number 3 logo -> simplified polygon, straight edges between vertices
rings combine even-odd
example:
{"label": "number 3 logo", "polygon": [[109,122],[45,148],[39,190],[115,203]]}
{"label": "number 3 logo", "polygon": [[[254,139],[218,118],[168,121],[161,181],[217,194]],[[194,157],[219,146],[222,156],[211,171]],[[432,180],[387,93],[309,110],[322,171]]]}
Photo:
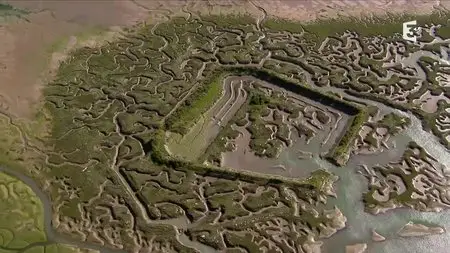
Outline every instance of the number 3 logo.
{"label": "number 3 logo", "polygon": [[409,41],[415,42],[417,41],[417,37],[414,32],[417,29],[416,24],[417,26],[417,21],[415,20],[413,21],[411,21],[403,23],[403,39]]}

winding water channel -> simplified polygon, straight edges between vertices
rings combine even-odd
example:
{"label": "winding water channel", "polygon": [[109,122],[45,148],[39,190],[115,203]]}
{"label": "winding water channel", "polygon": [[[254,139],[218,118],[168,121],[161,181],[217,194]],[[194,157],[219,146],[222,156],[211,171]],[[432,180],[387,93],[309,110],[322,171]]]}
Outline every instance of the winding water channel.
{"label": "winding water channel", "polygon": [[123,253],[126,251],[120,250],[107,248],[97,244],[86,242],[70,238],[70,237],[59,234],[61,233],[56,232],[52,225],[52,221],[53,211],[51,202],[49,196],[45,192],[41,190],[37,183],[31,178],[16,171],[5,167],[0,167],[0,171],[17,178],[26,184],[31,188],[41,201],[43,205],[44,221],[44,227],[46,234],[48,242],[53,243],[57,243],[69,245],[74,247],[87,249],[96,250],[102,253]]}
{"label": "winding water channel", "polygon": [[[50,243],[58,243],[72,246],[78,248],[95,250],[102,253],[125,253],[126,251],[118,249],[113,249],[97,244],[70,238],[57,232],[52,225],[52,221],[53,211],[51,202],[49,197],[45,192],[41,190],[37,183],[31,178],[18,172],[5,167],[0,167],[0,171],[17,178],[29,186],[42,202],[44,214],[44,227],[47,238],[47,242],[33,243],[23,249],[23,250],[32,247],[30,246],[46,245]],[[203,253],[212,253],[217,251],[206,245],[191,240],[183,233],[178,233],[178,238],[180,242],[186,246],[194,248]],[[187,228],[190,224],[186,217],[182,218],[178,218],[159,221],[154,221],[152,223],[173,225],[179,228]]]}
{"label": "winding water channel", "polygon": [[[393,112],[410,117],[412,124],[407,130],[393,138],[396,144],[396,148],[375,155],[356,155],[351,158],[347,166],[339,168],[323,160],[315,160],[318,164],[336,174],[340,178],[335,187],[338,198],[329,200],[329,206],[337,206],[347,218],[347,227],[325,241],[323,252],[344,253],[346,244],[367,243],[368,247],[367,253],[389,253],[394,252],[423,253],[427,252],[440,253],[448,253],[450,246],[450,235],[436,235],[410,239],[402,238],[395,234],[408,222],[413,221],[434,224],[450,230],[450,209],[439,213],[431,212],[421,212],[406,208],[401,208],[389,211],[383,214],[373,215],[364,211],[364,205],[362,201],[362,193],[368,190],[368,183],[364,176],[358,173],[361,163],[368,166],[381,165],[400,159],[409,141],[415,141],[447,168],[450,168],[450,154],[439,142],[437,138],[430,133],[423,130],[419,119],[410,113],[406,113],[386,106],[380,103],[358,99],[358,98],[346,95],[349,98],[376,106],[384,112]],[[372,242],[372,232],[373,228],[388,239],[383,242]],[[340,90],[332,90],[344,95]]]}
{"label": "winding water channel", "polygon": [[[408,222],[413,221],[435,224],[450,230],[450,209],[439,213],[429,212],[420,212],[405,208],[396,209],[383,214],[373,215],[364,211],[364,205],[362,201],[362,193],[368,189],[368,183],[364,176],[358,173],[361,163],[368,166],[381,165],[400,159],[409,141],[415,141],[450,171],[450,155],[447,149],[440,144],[436,137],[422,129],[420,120],[410,113],[406,113],[386,106],[380,103],[361,99],[348,95],[339,89],[328,87],[322,91],[332,91],[350,99],[379,107],[383,113],[394,112],[409,117],[412,122],[411,126],[402,133],[391,139],[397,144],[395,148],[373,155],[353,155],[346,167],[337,167],[315,155],[313,157],[313,163],[336,174],[339,178],[335,186],[337,198],[333,198],[328,202],[329,207],[337,206],[347,218],[347,227],[326,240],[322,248],[323,252],[338,253],[344,253],[346,245],[358,243],[368,243],[367,253],[395,253],[399,252],[420,253],[432,252],[437,253],[450,253],[450,236],[446,234],[410,239],[400,237],[395,233]],[[117,253],[125,251],[111,249],[92,243],[79,241],[57,233],[52,225],[52,219],[53,211],[50,199],[38,186],[32,179],[18,172],[2,166],[0,171],[16,177],[28,185],[42,201],[44,209],[44,223],[48,241],[70,245],[81,248],[86,248],[106,253]],[[190,240],[181,232],[177,237],[184,245],[195,248],[202,252],[217,252],[210,247]],[[427,56],[436,60],[440,57],[420,51],[401,61],[402,64],[418,69],[417,63],[418,57]],[[174,219],[166,221],[154,222],[169,224],[179,227],[184,228],[190,225],[186,219]],[[373,228],[388,240],[381,242],[372,242],[372,232]],[[297,167],[311,167],[311,161],[305,162],[295,161]],[[419,78],[424,79],[425,73],[418,71]]]}
{"label": "winding water channel", "polygon": [[[434,253],[446,253],[450,247],[450,236],[440,235],[411,239],[401,238],[395,234],[404,225],[411,220],[439,225],[450,230],[450,211],[444,211],[439,213],[427,212],[420,212],[405,208],[389,211],[383,214],[373,215],[365,212],[361,198],[363,192],[367,190],[367,180],[357,171],[362,163],[369,166],[382,165],[400,158],[404,151],[409,141],[414,140],[437,159],[442,164],[450,169],[450,157],[448,151],[440,144],[436,137],[422,129],[420,122],[414,115],[390,108],[380,103],[364,101],[343,93],[337,89],[330,89],[355,100],[375,105],[384,112],[393,112],[407,116],[412,120],[412,124],[407,130],[393,138],[396,143],[396,148],[372,155],[356,155],[352,157],[347,166],[339,168],[326,161],[315,156],[314,160],[318,167],[326,168],[336,174],[340,178],[335,187],[338,198],[329,200],[328,206],[337,206],[347,218],[348,227],[334,235],[330,239],[326,239],[323,248],[323,252],[344,253],[346,245],[357,243],[368,243],[368,253],[401,252],[429,252],[432,248]],[[18,178],[31,187],[43,203],[44,209],[45,228],[49,242],[54,242],[66,244],[81,248],[86,248],[108,253],[116,253],[125,251],[111,249],[91,243],[71,239],[56,232],[51,223],[52,219],[52,206],[49,198],[31,178],[3,166],[0,170]],[[202,244],[190,240],[181,232],[178,237],[183,244],[197,249],[201,252],[216,252],[215,250]],[[372,242],[371,235],[372,228],[388,239],[383,242]],[[183,227],[190,226],[185,220],[170,220],[162,223]],[[298,166],[302,166],[300,160]]]}

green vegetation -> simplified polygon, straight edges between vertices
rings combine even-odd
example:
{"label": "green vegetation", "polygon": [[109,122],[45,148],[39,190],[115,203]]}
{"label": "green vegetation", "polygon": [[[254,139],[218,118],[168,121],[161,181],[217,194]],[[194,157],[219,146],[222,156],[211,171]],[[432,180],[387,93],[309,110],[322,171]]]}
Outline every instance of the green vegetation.
{"label": "green vegetation", "polygon": [[[221,178],[235,181],[237,180],[241,180],[245,182],[253,182],[262,185],[275,185],[282,184],[288,186],[304,187],[305,185],[309,185],[315,188],[317,186],[322,186],[322,184],[318,184],[316,180],[322,180],[326,181],[328,179],[324,175],[332,176],[329,172],[324,172],[325,174],[317,173],[318,179],[309,179],[305,181],[294,179],[289,179],[274,175],[269,175],[239,170],[231,168],[223,168],[211,165],[201,165],[194,162],[190,162],[183,160],[177,159],[168,154],[164,147],[165,139],[163,131],[157,131],[154,138],[149,145],[151,145],[150,154],[153,161],[158,164],[163,165],[176,170],[186,170],[195,172],[200,175],[211,177]],[[316,189],[320,191],[321,187]]]}
{"label": "green vegetation", "polygon": [[9,17],[13,17],[20,18],[26,20],[28,19],[24,18],[25,14],[26,15],[30,13],[28,11],[16,8],[13,6],[9,4],[4,3],[0,3],[0,21]]}
{"label": "green vegetation", "polygon": [[328,157],[332,162],[339,166],[345,165],[349,158],[350,154],[350,149],[354,142],[362,126],[369,118],[369,113],[364,109],[360,109],[360,112],[350,121],[349,125],[338,143],[330,153]]}
{"label": "green vegetation", "polygon": [[[448,104],[440,102],[437,113],[427,114],[411,101],[429,91],[444,91],[433,78],[418,84],[414,71],[385,65],[398,54],[388,43],[394,39],[399,52],[402,47],[405,55],[421,49],[406,44],[397,35],[400,21],[411,18],[425,22],[416,16],[393,16],[384,21],[374,18],[358,22],[352,19],[325,21],[299,25],[292,21],[267,20],[262,30],[257,29],[254,18],[243,16],[192,16],[188,18],[176,17],[155,27],[147,25],[131,29],[124,37],[98,47],[77,49],[61,66],[54,80],[43,89],[44,99],[39,120],[29,123],[13,118],[1,117],[1,130],[5,130],[0,149],[2,163],[34,177],[55,202],[53,210],[58,213],[54,225],[79,239],[92,236],[94,230],[102,244],[131,251],[143,246],[140,242],[153,242],[146,250],[154,252],[174,251],[191,253],[197,251],[178,242],[176,229],[165,220],[172,218],[191,221],[189,226],[179,229],[189,237],[225,251],[235,244],[257,253],[262,247],[258,242],[267,240],[275,252],[290,252],[290,244],[302,245],[310,236],[317,240],[323,229],[330,231],[342,229],[338,215],[325,213],[325,201],[333,180],[329,172],[318,170],[306,179],[280,177],[178,159],[166,151],[166,133],[171,132],[185,135],[221,96],[223,79],[230,75],[251,76],[313,101],[317,108],[305,110],[306,106],[288,103],[279,92],[267,94],[260,89],[247,87],[249,97],[232,121],[242,127],[249,123],[248,130],[253,136],[252,149],[271,158],[276,156],[278,147],[289,144],[289,135],[291,128],[308,139],[315,135],[303,122],[289,128],[281,122],[302,116],[312,125],[325,125],[332,116],[320,108],[332,108],[351,117],[346,130],[328,155],[337,164],[344,164],[349,155],[349,149],[363,124],[373,112],[348,100],[343,92],[325,92],[327,86],[358,97],[378,101],[392,107],[416,113],[442,142],[447,134],[435,127],[447,114]],[[236,139],[237,133],[227,124],[204,154],[217,158],[221,152],[233,148],[226,145],[227,137]],[[279,236],[284,240],[273,240],[263,225],[276,218],[298,225],[296,230]],[[393,114],[382,120],[383,125],[395,131],[399,125],[407,124]],[[34,236],[46,243],[42,229],[15,242],[22,247]],[[421,67],[444,73],[449,71],[425,61]],[[298,216],[291,215],[300,204],[306,206]],[[441,22],[442,18],[430,16],[426,22]],[[349,36],[341,36],[347,29],[360,33]],[[186,142],[186,149],[198,147],[196,142]],[[293,35],[276,33],[282,29],[299,34]],[[260,119],[273,111],[271,120]],[[273,123],[275,131],[265,126],[267,122]],[[387,36],[372,41],[374,35]],[[387,49],[392,57],[386,61]]]}
{"label": "green vegetation", "polygon": [[202,20],[217,25],[215,26],[224,29],[241,29],[245,32],[250,32],[254,30],[252,26],[256,24],[256,19],[249,14],[243,13],[233,14],[211,15],[200,15]]}
{"label": "green vegetation", "polygon": [[[386,166],[376,166],[372,169],[375,173],[379,172],[380,178],[378,178],[382,183],[381,185],[369,184],[369,191],[364,194],[363,199],[366,205],[366,210],[372,212],[377,212],[377,210],[384,208],[409,207],[421,211],[439,210],[441,208],[440,203],[445,197],[437,191],[438,186],[433,183],[429,185],[430,189],[426,191],[416,188],[414,182],[419,177],[431,182],[436,181],[436,169],[430,163],[434,158],[428,154],[425,150],[414,142],[410,142],[401,159]],[[405,189],[399,192],[395,183],[387,188],[389,199],[382,201],[374,197],[374,193],[381,190],[389,177],[398,177],[404,185]],[[418,161],[422,162],[425,166],[418,166],[414,165]],[[421,195],[423,198],[415,198],[413,194]],[[432,191],[436,191],[437,195],[433,195]],[[407,165],[407,170],[403,167]]]}
{"label": "green vegetation", "polygon": [[293,33],[301,33],[305,30],[301,24],[292,22],[293,21],[285,20],[286,19],[268,18],[263,24],[263,26],[269,30],[267,31],[281,31],[279,32],[285,31]]}
{"label": "green vegetation", "polygon": [[0,10],[3,11],[7,11],[14,10],[14,7],[8,4],[0,3]]}
{"label": "green vegetation", "polygon": [[[222,67],[222,69],[215,70],[212,75],[214,82],[205,81],[198,93],[191,95],[199,102],[191,106],[182,107],[176,111],[172,115],[166,123],[167,129],[184,134],[189,130],[189,126],[194,125],[202,114],[210,108],[217,99],[217,94],[220,94],[221,88],[219,84],[226,76],[253,76],[257,78],[277,85],[278,86],[328,106],[330,105],[337,109],[341,110],[345,113],[352,115],[358,113],[352,122],[347,134],[343,136],[331,155],[331,160],[336,161],[341,165],[345,164],[348,157],[348,150],[355,139],[361,126],[368,118],[367,113],[352,103],[345,100],[333,94],[322,92],[281,76],[272,71],[249,67],[245,68],[241,67]],[[260,93],[255,93],[251,90],[248,90],[250,97],[250,103],[248,103],[250,114],[250,119],[256,122],[248,129],[258,138],[252,139],[250,144],[252,149],[255,150],[257,155],[263,155],[263,150],[269,150],[265,154],[271,157],[275,157],[279,151],[281,142],[271,143],[266,143],[267,138],[271,133],[266,131],[266,135],[259,131],[268,130],[263,127],[264,123],[257,119],[264,109],[264,105],[275,102],[274,106],[280,106],[280,102],[270,101],[268,98]],[[219,135],[217,141],[223,144],[211,145],[208,158],[216,161],[220,155],[220,151],[215,147],[219,146],[224,147],[226,138],[236,136],[236,131],[230,129],[226,130],[228,135]],[[258,115],[255,118],[251,115]],[[290,106],[282,106],[286,108]]]}
{"label": "green vegetation", "polygon": [[400,116],[394,113],[390,113],[382,117],[381,121],[378,122],[378,126],[387,128],[389,133],[393,135],[398,133],[401,129],[403,129],[411,124],[411,120],[408,118]]}
{"label": "green vegetation", "polygon": [[252,106],[262,106],[266,105],[270,103],[270,99],[266,96],[260,93],[252,93],[250,97],[250,98],[249,104]]}
{"label": "green vegetation", "polygon": [[88,252],[92,253],[98,251],[86,250],[81,250],[68,245],[60,244],[48,244],[50,245],[37,246],[29,248],[22,252],[29,253],[77,253]]}
{"label": "green vegetation", "polygon": [[0,212],[2,217],[2,221],[0,224],[0,233],[2,240],[1,246],[5,248],[24,248],[33,243],[46,241],[46,237],[44,229],[43,218],[43,208],[42,204],[38,198],[28,186],[16,179],[3,173],[0,173],[0,177],[1,201]]}
{"label": "green vegetation", "polygon": [[184,101],[179,110],[175,111],[166,121],[166,125],[168,130],[174,132],[182,134],[186,134],[189,130],[201,116],[203,114],[217,101],[222,93],[223,87],[222,88],[223,79],[226,77],[227,73],[221,73],[212,75],[209,79],[202,82],[202,85],[197,89]]}
{"label": "green vegetation", "polygon": [[0,224],[0,251],[3,250],[6,252],[43,252],[65,253],[88,252],[87,250],[82,250],[74,248],[70,246],[59,244],[55,244],[47,241],[46,234],[44,230],[44,209],[42,203],[29,186],[17,179],[4,173],[0,172],[0,207],[0,214],[2,218]]}
{"label": "green vegetation", "polygon": [[307,23],[302,23],[280,19],[267,19],[263,25],[270,30],[281,31],[285,31],[298,34],[306,32],[311,35],[307,37],[311,40],[321,41],[329,36],[336,37],[347,31],[357,32],[362,37],[368,37],[381,36],[391,38],[400,35],[402,24],[406,20],[417,20],[418,25],[433,24],[440,24],[444,26],[438,30],[438,35],[444,37],[450,37],[450,32],[448,20],[448,12],[441,10],[436,10],[433,14],[429,15],[392,14],[388,13],[382,16],[367,16],[362,18],[354,17],[342,17],[330,19],[324,19]]}
{"label": "green vegetation", "polygon": [[327,187],[331,186],[333,183],[333,177],[329,172],[322,170],[317,170],[312,173],[311,176],[306,179],[306,183],[307,182],[315,187],[315,188],[320,189],[324,189]]}
{"label": "green vegetation", "polygon": [[379,111],[375,106],[369,113],[370,118],[368,122],[364,123],[365,129],[360,131],[361,136],[355,144],[356,148],[357,147],[365,146],[366,149],[371,150],[380,150],[381,146],[387,143],[383,143],[384,141],[396,135],[407,128],[411,124],[411,120],[407,117],[403,117],[395,113],[391,113],[385,114],[382,118],[378,120],[373,119],[378,115]]}

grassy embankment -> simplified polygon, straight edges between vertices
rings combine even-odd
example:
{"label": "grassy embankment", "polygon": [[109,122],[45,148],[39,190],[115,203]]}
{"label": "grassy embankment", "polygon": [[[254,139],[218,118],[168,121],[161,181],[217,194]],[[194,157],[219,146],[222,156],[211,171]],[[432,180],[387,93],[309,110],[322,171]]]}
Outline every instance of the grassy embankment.
{"label": "grassy embankment", "polygon": [[29,22],[26,18],[25,16],[31,13],[29,11],[17,8],[9,4],[0,2],[0,23],[4,21],[9,21],[9,18],[16,18],[25,20]]}
{"label": "grassy embankment", "polygon": [[367,16],[362,18],[356,17],[342,17],[330,19],[323,19],[301,24],[300,23],[281,19],[267,19],[264,24],[264,27],[277,31],[288,31],[296,33],[300,33],[304,31],[308,33],[310,39],[314,41],[321,41],[329,36],[334,36],[349,31],[355,32],[362,36],[370,37],[375,36],[381,36],[391,38],[396,35],[401,37],[402,29],[402,24],[407,21],[417,20],[418,25],[431,24],[440,24],[444,26],[438,30],[437,35],[445,38],[450,37],[450,22],[448,18],[449,11],[437,10],[430,15],[414,15],[405,13],[397,14],[388,13],[384,15],[376,16]]}
{"label": "grassy embankment", "polygon": [[240,180],[248,182],[252,182],[261,185],[278,185],[282,183],[288,187],[303,187],[315,189],[319,191],[325,190],[326,186],[332,182],[332,174],[323,170],[319,170],[312,173],[310,177],[302,180],[285,178],[285,177],[274,175],[270,175],[228,168],[224,168],[211,165],[205,165],[176,158],[170,155],[165,148],[165,133],[163,129],[160,129],[155,135],[150,144],[150,154],[153,162],[173,168],[193,171],[203,176],[217,177],[232,180]]}
{"label": "grassy embankment", "polygon": [[222,93],[222,82],[228,73],[215,73],[208,78],[208,79],[203,81],[203,85],[196,89],[172,115],[167,119],[165,123],[167,130],[184,135],[189,132],[190,129],[197,121],[220,97]]}

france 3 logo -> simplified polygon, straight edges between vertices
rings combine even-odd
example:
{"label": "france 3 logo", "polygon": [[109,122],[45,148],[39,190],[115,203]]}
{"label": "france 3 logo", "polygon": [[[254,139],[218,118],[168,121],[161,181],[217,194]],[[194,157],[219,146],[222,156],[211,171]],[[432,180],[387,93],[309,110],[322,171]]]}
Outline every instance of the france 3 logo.
{"label": "france 3 logo", "polygon": [[415,20],[411,21],[405,22],[403,24],[403,39],[408,41],[415,42],[413,43],[417,42],[417,35],[419,28],[417,25],[417,21]]}

